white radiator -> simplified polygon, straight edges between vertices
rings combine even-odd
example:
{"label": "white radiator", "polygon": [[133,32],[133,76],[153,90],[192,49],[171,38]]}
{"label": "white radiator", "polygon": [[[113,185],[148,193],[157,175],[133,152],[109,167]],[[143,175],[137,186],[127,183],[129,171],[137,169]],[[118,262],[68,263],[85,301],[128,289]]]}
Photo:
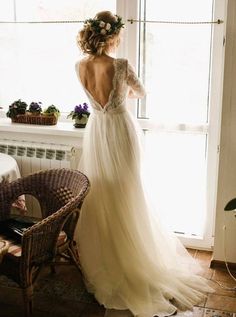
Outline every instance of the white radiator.
{"label": "white radiator", "polygon": [[18,163],[20,171],[22,176],[44,169],[55,168],[76,168],[78,164],[81,152],[80,148],[69,145],[61,144],[53,144],[40,142],[32,142],[18,141],[6,139],[0,139],[0,153],[5,153],[14,157]]}
{"label": "white radiator", "polygon": [[[22,176],[26,176],[27,175],[41,170],[53,168],[70,168],[75,169],[77,168],[81,153],[81,148],[70,145],[60,144],[53,144],[41,142],[30,142],[14,140],[4,139],[0,139],[0,153],[4,153],[9,155],[15,158],[17,162]],[[27,207],[30,212],[29,216],[39,216],[39,208],[37,202],[31,197],[26,197]]]}

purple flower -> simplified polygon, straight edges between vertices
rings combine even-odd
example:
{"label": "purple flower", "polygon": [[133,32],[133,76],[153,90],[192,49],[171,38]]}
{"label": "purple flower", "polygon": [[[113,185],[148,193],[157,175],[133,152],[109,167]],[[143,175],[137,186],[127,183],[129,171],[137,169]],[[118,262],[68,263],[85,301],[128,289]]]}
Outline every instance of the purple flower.
{"label": "purple flower", "polygon": [[40,113],[42,110],[41,106],[41,102],[36,103],[38,102],[31,102],[30,106],[29,107],[29,111],[32,112],[36,112]]}
{"label": "purple flower", "polygon": [[67,117],[69,118],[71,117],[73,119],[77,118],[81,119],[82,117],[86,117],[88,118],[90,114],[89,110],[88,109],[88,105],[85,101],[83,104],[80,104],[75,106],[73,111],[71,111]]}
{"label": "purple flower", "polygon": [[88,110],[88,106],[87,103],[83,103],[83,108],[86,112]]}
{"label": "purple flower", "polygon": [[74,112],[77,113],[81,113],[82,109],[82,108],[81,104],[77,105],[76,105],[74,109]]}

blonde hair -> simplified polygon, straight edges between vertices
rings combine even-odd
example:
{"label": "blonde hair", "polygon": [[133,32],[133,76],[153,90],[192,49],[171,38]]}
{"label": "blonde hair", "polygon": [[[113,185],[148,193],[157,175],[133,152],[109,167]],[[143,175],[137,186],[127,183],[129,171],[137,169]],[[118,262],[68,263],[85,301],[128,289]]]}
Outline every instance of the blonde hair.
{"label": "blonde hair", "polygon": [[83,28],[78,34],[77,39],[77,43],[79,47],[84,54],[94,55],[95,56],[99,56],[109,51],[110,48],[119,43],[119,35],[121,28],[125,25],[122,21],[121,17],[113,14],[109,11],[103,11],[96,14],[95,19],[90,19],[86,20]]}

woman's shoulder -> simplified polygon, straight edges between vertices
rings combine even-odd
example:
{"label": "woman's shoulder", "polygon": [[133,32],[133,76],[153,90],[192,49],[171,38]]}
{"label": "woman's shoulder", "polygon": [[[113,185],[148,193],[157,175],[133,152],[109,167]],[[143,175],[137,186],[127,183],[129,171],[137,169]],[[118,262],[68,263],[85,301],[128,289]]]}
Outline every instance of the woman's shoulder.
{"label": "woman's shoulder", "polygon": [[114,64],[116,65],[116,69],[120,69],[127,70],[129,63],[127,59],[125,58],[110,58],[106,60],[105,61],[101,59],[102,60],[95,59],[97,60],[92,60],[87,57],[86,57],[76,61],[75,66],[76,71],[81,70],[85,68],[92,67],[95,65],[93,64],[101,64],[101,62],[104,66],[105,67],[111,68]]}
{"label": "woman's shoulder", "polygon": [[116,58],[115,60],[117,61],[115,62],[126,65],[128,64],[128,60],[125,58]]}
{"label": "woman's shoulder", "polygon": [[87,57],[85,57],[75,62],[75,68],[78,69],[80,65],[85,65],[87,60]]}
{"label": "woman's shoulder", "polygon": [[115,58],[116,65],[116,69],[120,71],[123,71],[125,73],[127,72],[128,64],[128,60],[125,58],[117,58],[116,60]]}

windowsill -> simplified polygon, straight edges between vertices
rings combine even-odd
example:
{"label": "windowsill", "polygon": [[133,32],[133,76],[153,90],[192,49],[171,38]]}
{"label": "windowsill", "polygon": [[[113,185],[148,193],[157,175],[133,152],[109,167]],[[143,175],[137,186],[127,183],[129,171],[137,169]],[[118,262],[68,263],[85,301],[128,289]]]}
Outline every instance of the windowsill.
{"label": "windowsill", "polygon": [[21,133],[34,134],[45,135],[62,136],[83,137],[84,133],[84,129],[82,128],[74,128],[73,125],[72,121],[70,122],[58,122],[57,125],[51,126],[38,125],[28,124],[24,124],[12,123],[10,119],[8,118],[0,118],[0,132],[8,132]]}

